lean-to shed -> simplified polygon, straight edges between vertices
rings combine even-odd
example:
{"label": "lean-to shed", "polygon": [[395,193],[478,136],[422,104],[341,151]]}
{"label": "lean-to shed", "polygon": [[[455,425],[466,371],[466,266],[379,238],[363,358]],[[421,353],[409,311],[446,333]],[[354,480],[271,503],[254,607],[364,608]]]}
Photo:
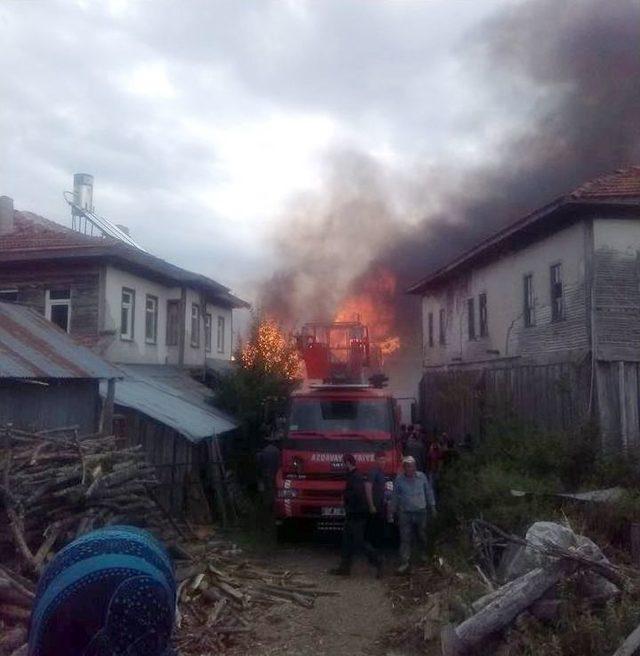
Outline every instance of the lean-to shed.
{"label": "lean-to shed", "polygon": [[[68,334],[33,310],[17,304],[0,302],[0,426],[11,424],[17,428],[35,431],[76,425],[80,433],[92,433],[99,430],[101,421],[100,382],[104,380],[107,390],[122,373],[88,349],[76,343]],[[108,421],[109,408],[107,402],[102,419]]]}

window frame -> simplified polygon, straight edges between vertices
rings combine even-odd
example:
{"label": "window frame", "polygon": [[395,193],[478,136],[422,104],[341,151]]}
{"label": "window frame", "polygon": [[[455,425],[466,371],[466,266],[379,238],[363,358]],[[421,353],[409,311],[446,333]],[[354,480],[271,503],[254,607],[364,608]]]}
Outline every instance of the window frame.
{"label": "window frame", "polygon": [[433,312],[429,312],[427,318],[428,329],[427,327],[428,335],[428,344],[429,348],[434,348],[434,319]]}
{"label": "window frame", "polygon": [[482,338],[488,337],[489,333],[488,326],[488,317],[487,296],[487,292],[483,292],[478,295],[478,310],[479,332],[479,337]]}
{"label": "window frame", "polygon": [[[167,299],[166,309],[167,313],[165,331],[165,346],[178,346],[180,338],[180,311],[181,303],[180,299]],[[172,327],[170,323],[173,317],[170,307],[176,307],[175,318],[175,336],[169,333]]]}
{"label": "window frame", "polygon": [[523,321],[525,328],[530,328],[536,326],[535,307],[534,278],[534,273],[525,273],[523,276]]}
{"label": "window frame", "polygon": [[[19,288],[5,288],[0,290],[0,302],[15,303],[19,301]],[[8,300],[1,298],[2,294],[15,294],[15,300]]]}
{"label": "window frame", "polygon": [[[53,288],[47,288],[45,291],[45,316],[47,320],[53,323],[52,318],[52,308],[58,306],[58,307],[63,306],[67,307],[67,324],[66,331],[69,335],[71,331],[72,315],[72,292],[71,288],[63,288],[68,291],[68,298],[59,298],[51,299],[51,291],[62,291],[59,289],[57,290]],[[64,330],[60,325],[59,328]]]}
{"label": "window frame", "polygon": [[[555,323],[563,321],[565,317],[564,296],[564,286],[563,279],[562,262],[556,262],[551,264],[549,269],[550,283],[550,296],[551,318],[551,322]],[[554,280],[554,272],[559,272],[558,280]],[[559,285],[560,291],[559,295],[554,295],[557,290],[557,285]]]}
{"label": "window frame", "polygon": [[[197,349],[200,347],[200,305],[197,303],[191,303],[191,322],[190,347]],[[194,320],[195,322],[195,329],[194,331]]]}
{"label": "window frame", "polygon": [[226,335],[226,324],[225,317],[221,315],[218,315],[217,320],[217,353],[225,353]]}
{"label": "window frame", "polygon": [[212,314],[209,312],[205,312],[204,317],[204,334],[205,352],[210,353],[212,350]]}
{"label": "window frame", "polygon": [[[145,303],[145,343],[153,345],[157,344],[158,338],[158,320],[159,302],[157,296],[150,294],[146,294]],[[153,301],[154,306],[153,311],[153,336],[149,338],[148,331],[148,319],[150,312],[148,305],[149,301]]]}
{"label": "window frame", "polygon": [[467,329],[468,341],[475,341],[477,338],[475,322],[475,297],[467,298],[466,306],[467,322]]}
{"label": "window frame", "polygon": [[[120,339],[123,341],[134,341],[135,337],[135,289],[125,287],[121,287],[120,322]],[[130,302],[128,306],[129,310],[128,332],[124,333],[122,331],[122,312],[125,306],[124,295],[125,293],[130,295]]]}
{"label": "window frame", "polygon": [[442,347],[446,345],[446,312],[445,308],[440,308],[439,313],[439,343]]}

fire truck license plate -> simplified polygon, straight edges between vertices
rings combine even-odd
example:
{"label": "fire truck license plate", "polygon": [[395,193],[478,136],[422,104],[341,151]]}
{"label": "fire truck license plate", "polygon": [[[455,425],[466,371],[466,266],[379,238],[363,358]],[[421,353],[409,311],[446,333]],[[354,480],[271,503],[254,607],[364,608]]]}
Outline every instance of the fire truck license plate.
{"label": "fire truck license plate", "polygon": [[327,517],[327,516],[334,517],[340,517],[344,516],[344,508],[340,507],[321,507],[321,515]]}

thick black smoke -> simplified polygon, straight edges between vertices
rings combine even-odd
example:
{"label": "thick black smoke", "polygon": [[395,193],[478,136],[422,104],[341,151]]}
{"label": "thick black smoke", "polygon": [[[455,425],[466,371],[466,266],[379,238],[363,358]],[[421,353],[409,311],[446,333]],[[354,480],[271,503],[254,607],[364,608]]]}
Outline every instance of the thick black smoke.
{"label": "thick black smoke", "polygon": [[[328,312],[346,294],[357,292],[372,271],[385,266],[397,274],[399,292],[501,226],[567,192],[587,180],[640,160],[640,2],[633,0],[606,2],[599,0],[541,0],[514,5],[493,18],[461,45],[459,54],[495,94],[497,101],[513,107],[514,117],[522,128],[501,143],[491,164],[472,170],[431,172],[422,182],[398,180],[369,162],[349,156],[347,166],[336,165],[336,175],[328,181],[323,209],[295,215],[279,244],[285,266],[264,287],[263,304],[283,316],[305,321],[311,311]],[[406,345],[420,335],[418,300],[398,293],[397,327]],[[516,96],[524,90],[535,91],[536,105],[524,108]],[[408,227],[402,212],[421,212],[422,220]],[[415,199],[437,198],[436,202],[421,208]],[[354,222],[346,231],[334,232],[351,216]],[[333,238],[314,239],[330,232]],[[353,247],[354,238],[360,236],[357,249]],[[316,305],[308,305],[308,299],[318,299]]]}

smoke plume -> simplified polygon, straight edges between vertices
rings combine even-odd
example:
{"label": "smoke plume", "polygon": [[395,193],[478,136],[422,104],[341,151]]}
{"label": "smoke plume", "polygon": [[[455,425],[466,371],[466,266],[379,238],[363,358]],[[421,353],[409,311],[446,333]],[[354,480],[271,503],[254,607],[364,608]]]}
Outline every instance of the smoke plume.
{"label": "smoke plume", "polygon": [[[276,247],[284,266],[263,286],[262,306],[280,318],[295,322],[331,317],[344,298],[362,292],[379,270],[391,270],[397,278],[395,327],[406,347],[420,339],[418,300],[402,294],[405,288],[493,231],[596,176],[639,161],[640,148],[640,48],[640,3],[635,0],[619,0],[615,2],[540,0],[511,5],[471,35],[459,47],[460,57],[488,86],[498,102],[513,108],[515,128],[498,144],[488,164],[473,168],[444,165],[437,171],[400,173],[388,169],[364,155],[352,152],[335,153],[327,162],[327,173],[322,193],[296,199],[284,224],[279,227]],[[517,96],[537,99],[523,107]]]}

